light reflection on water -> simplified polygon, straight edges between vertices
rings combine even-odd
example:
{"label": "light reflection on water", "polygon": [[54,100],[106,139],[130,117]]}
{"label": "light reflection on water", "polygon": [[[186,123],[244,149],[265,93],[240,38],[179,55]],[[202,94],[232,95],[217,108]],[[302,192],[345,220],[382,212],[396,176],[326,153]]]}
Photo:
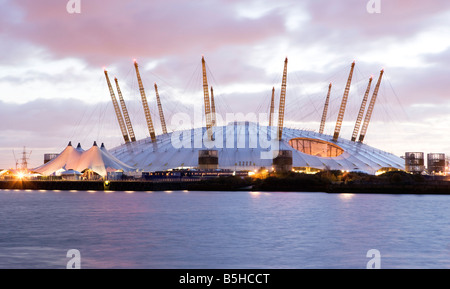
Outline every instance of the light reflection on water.
{"label": "light reflection on water", "polygon": [[351,200],[354,196],[356,194],[346,193],[340,193],[342,194],[338,194],[339,198],[342,200]]}
{"label": "light reflection on water", "polygon": [[69,249],[78,249],[81,253],[81,268],[365,268],[369,258],[365,257],[368,250],[375,249],[381,251],[381,268],[450,268],[450,226],[449,222],[450,196],[428,195],[394,195],[242,192],[185,192],[181,191],[161,192],[79,192],[60,191],[33,192],[0,190],[0,268],[65,268],[67,260],[66,253]]}

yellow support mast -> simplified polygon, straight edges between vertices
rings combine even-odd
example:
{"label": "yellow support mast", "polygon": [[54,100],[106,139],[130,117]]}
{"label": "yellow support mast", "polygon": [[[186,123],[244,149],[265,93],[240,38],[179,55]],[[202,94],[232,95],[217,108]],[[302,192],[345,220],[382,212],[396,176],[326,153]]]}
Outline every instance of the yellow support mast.
{"label": "yellow support mast", "polygon": [[368,97],[370,90],[371,85],[373,78],[372,76],[371,76],[363,98],[362,102],[357,119],[355,125],[352,136],[351,141],[356,141],[357,135],[358,135],[365,109],[365,107],[367,103]]}
{"label": "yellow support mast", "polygon": [[274,107],[275,89],[273,86],[272,92],[271,103],[269,115],[269,126],[270,128],[273,124]]}
{"label": "yellow support mast", "polygon": [[371,117],[374,107],[379,89],[384,71],[383,68],[380,72],[380,74],[376,85],[367,111],[366,114],[361,132],[360,134],[359,141],[360,142],[362,143],[365,137],[367,130]]}
{"label": "yellow support mast", "polygon": [[167,131],[166,124],[162,107],[158,91],[158,88],[156,82],[154,84],[156,96],[157,104],[160,118],[162,129],[163,134],[167,134]]}
{"label": "yellow support mast", "polygon": [[213,87],[211,86],[211,105],[212,121],[211,119],[212,123],[212,126],[217,126],[216,112],[215,107],[215,102],[214,98]]}
{"label": "yellow support mast", "polygon": [[204,101],[205,109],[206,127],[208,136],[208,140],[212,140],[212,131],[211,127],[212,127],[211,115],[211,111],[209,93],[206,70],[206,65],[203,55],[202,57],[202,63],[203,81]]}
{"label": "yellow support mast", "polygon": [[121,112],[113,89],[109,79],[107,70],[105,69],[104,68],[104,72],[108,86],[113,104],[118,122],[125,142],[126,143],[130,142],[129,138]]}
{"label": "yellow support mast", "polygon": [[119,98],[119,101],[121,105],[123,114],[128,131],[131,142],[135,142],[136,140],[134,132],[130,118],[128,112],[127,108],[122,95],[121,90],[118,83],[118,79],[116,78],[114,78]]}
{"label": "yellow support mast", "polygon": [[284,118],[285,106],[286,89],[287,75],[287,70],[288,58],[286,57],[284,64],[282,83],[280,95],[279,115],[278,118],[278,138],[281,142],[282,137],[283,127]]}
{"label": "yellow support mast", "polygon": [[327,114],[329,103],[330,95],[332,86],[332,82],[331,84],[330,82],[326,99],[322,116],[321,121],[319,132],[321,134],[323,134],[326,121]]}
{"label": "yellow support mast", "polygon": [[333,136],[333,140],[335,143],[338,139],[340,132],[343,120],[347,102],[350,89],[353,72],[355,65],[355,61],[352,62],[350,73],[347,82],[342,100],[338,117],[336,124],[335,131]]}
{"label": "yellow support mast", "polygon": [[142,103],[144,110],[146,120],[150,136],[153,143],[156,142],[156,137],[154,128],[151,116],[150,111],[144,89],[139,71],[138,64],[136,60],[134,60],[134,64],[138,81],[141,97]]}

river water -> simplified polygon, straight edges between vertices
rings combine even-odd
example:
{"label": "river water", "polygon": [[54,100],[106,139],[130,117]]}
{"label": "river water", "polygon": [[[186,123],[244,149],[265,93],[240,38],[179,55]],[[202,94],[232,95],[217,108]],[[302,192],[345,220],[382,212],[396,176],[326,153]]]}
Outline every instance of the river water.
{"label": "river water", "polygon": [[0,190],[0,268],[65,268],[70,258],[66,257],[68,249],[77,249],[80,253],[81,268],[223,268],[264,269],[281,268],[365,268],[371,258],[366,255],[371,248],[380,251],[379,265],[383,268],[450,268],[450,195],[393,195],[260,192],[200,192],[196,191],[150,192],[57,191],[12,191]]}

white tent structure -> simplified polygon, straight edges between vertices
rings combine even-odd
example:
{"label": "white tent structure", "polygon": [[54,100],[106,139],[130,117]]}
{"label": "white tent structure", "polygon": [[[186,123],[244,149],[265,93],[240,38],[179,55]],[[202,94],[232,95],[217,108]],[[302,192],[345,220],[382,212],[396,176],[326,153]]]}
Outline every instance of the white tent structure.
{"label": "white tent structure", "polygon": [[32,170],[33,171],[47,176],[55,174],[61,174],[62,172],[71,170],[78,172],[83,172],[87,170],[90,170],[103,177],[106,177],[108,172],[115,172],[119,171],[128,172],[136,170],[122,162],[110,154],[103,145],[103,143],[100,149],[95,142],[89,150],[84,151],[79,144],[76,149],[72,145],[70,141],[68,146],[54,159],[43,165]]}
{"label": "white tent structure", "polygon": [[34,169],[32,171],[45,175],[59,174],[60,172],[65,171],[71,169],[76,170],[79,160],[81,156],[82,152],[72,146],[71,141],[67,146],[57,157],[45,164],[41,166]]}

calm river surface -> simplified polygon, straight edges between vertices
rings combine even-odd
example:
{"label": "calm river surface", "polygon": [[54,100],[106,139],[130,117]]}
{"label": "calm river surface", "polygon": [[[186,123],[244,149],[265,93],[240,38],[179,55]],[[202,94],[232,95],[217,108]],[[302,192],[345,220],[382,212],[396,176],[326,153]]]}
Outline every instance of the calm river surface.
{"label": "calm river surface", "polygon": [[206,192],[143,192],[29,191],[10,191],[0,190],[0,268],[65,268],[69,259],[65,256],[69,249],[78,249],[81,255],[81,268],[255,268],[259,269],[286,268],[365,268],[370,259],[366,255],[369,249],[378,249],[381,255],[381,268],[450,268],[450,195],[392,195],[304,193]]}

